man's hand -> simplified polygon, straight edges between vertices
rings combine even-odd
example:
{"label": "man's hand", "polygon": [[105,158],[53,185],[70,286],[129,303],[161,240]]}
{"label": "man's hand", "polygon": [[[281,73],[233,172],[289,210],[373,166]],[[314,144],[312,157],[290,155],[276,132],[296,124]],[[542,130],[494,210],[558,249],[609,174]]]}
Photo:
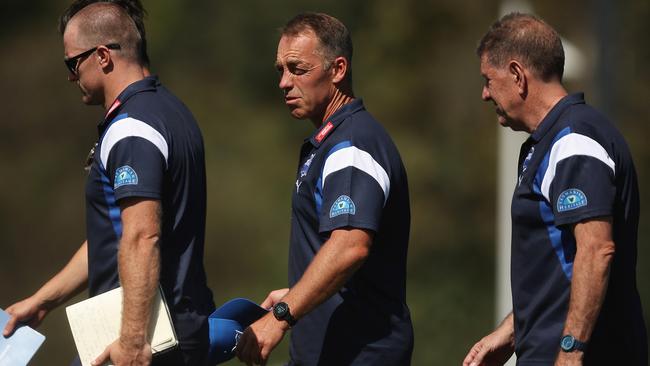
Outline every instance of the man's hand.
{"label": "man's hand", "polygon": [[584,354],[580,351],[568,352],[564,352],[560,351],[556,360],[555,366],[582,366],[583,364],[582,360]]}
{"label": "man's hand", "polygon": [[463,362],[463,366],[501,366],[511,357],[514,351],[514,347],[509,337],[502,335],[498,330],[483,338],[472,347]]}
{"label": "man's hand", "polygon": [[65,267],[45,284],[33,295],[8,307],[5,311],[11,316],[3,331],[3,336],[8,337],[14,332],[16,327],[21,324],[26,324],[32,327],[37,327],[43,320],[50,311],[80,292],[85,288],[88,276],[87,251],[87,241],[85,241],[73,256]]}
{"label": "man's hand", "polygon": [[261,304],[260,306],[270,311],[272,307],[282,300],[283,297],[289,292],[289,288],[284,288],[282,289],[278,289],[270,292],[267,297]]}
{"label": "man's hand", "polygon": [[103,353],[96,358],[92,363],[92,365],[102,365],[106,362],[111,361],[116,366],[128,365],[129,366],[148,366],[151,364],[152,356],[152,351],[150,345],[146,342],[140,346],[141,345],[127,345],[119,339],[107,346]]}
{"label": "man's hand", "polygon": [[278,321],[271,312],[254,323],[245,330],[238,343],[236,348],[237,356],[241,362],[245,362],[248,366],[255,365],[265,365],[273,349],[279,344],[289,327],[285,321]]}
{"label": "man's hand", "polygon": [[514,329],[513,316],[512,312],[495,331],[483,338],[472,347],[463,361],[463,366],[502,366],[512,355],[514,351]]}
{"label": "man's hand", "polygon": [[8,337],[12,334],[18,325],[22,324],[26,324],[34,328],[40,324],[50,310],[45,305],[33,296],[12,305],[5,310],[11,316],[3,331],[3,336]]}

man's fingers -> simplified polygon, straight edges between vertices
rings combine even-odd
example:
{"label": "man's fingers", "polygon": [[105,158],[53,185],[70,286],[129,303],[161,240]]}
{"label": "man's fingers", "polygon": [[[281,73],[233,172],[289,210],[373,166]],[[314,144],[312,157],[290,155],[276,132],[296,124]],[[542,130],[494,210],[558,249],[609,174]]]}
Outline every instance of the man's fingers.
{"label": "man's fingers", "polygon": [[110,346],[108,347],[106,347],[102,354],[97,357],[91,364],[94,366],[97,365],[101,365],[105,362],[108,361],[110,353]]}
{"label": "man's fingers", "polygon": [[260,305],[261,307],[265,309],[269,309],[274,305],[273,302],[272,293],[269,293],[269,294],[266,298]]}
{"label": "man's fingers", "polygon": [[479,365],[481,361],[477,359],[477,357],[479,353],[482,348],[481,342],[478,342],[471,348],[463,361],[463,366],[474,366]]}
{"label": "man's fingers", "polygon": [[252,359],[252,354],[251,349],[253,348],[253,344],[251,343],[249,346],[247,343],[247,347],[243,350],[244,354],[244,358],[247,366],[253,366],[254,364],[253,360]]}
{"label": "man's fingers", "polygon": [[46,313],[42,311],[38,311],[31,319],[29,319],[27,324],[31,327],[34,328],[35,328],[40,325],[45,316]]}
{"label": "man's fingers", "polygon": [[478,366],[482,364],[484,358],[489,351],[489,347],[487,347],[481,342],[480,342],[475,345],[473,349],[475,352],[475,354],[472,361],[469,365],[470,366]]}
{"label": "man's fingers", "polygon": [[464,358],[462,366],[469,366],[472,361],[474,360],[476,353],[475,349],[476,345],[474,345],[469,351],[465,358]]}
{"label": "man's fingers", "polygon": [[257,347],[256,342],[255,342],[251,340],[251,341],[247,343],[247,346],[245,350],[244,349],[246,362],[248,366],[251,366],[259,364],[258,358],[257,355]]}
{"label": "man's fingers", "polygon": [[236,348],[236,354],[241,363],[243,362],[250,366],[250,362],[247,358],[249,345],[248,347],[248,339],[250,335],[247,331],[244,331],[244,332],[239,340],[237,345]]}
{"label": "man's fingers", "polygon": [[289,292],[289,288],[284,288],[282,289],[278,289],[270,292],[260,306],[264,308],[269,309],[278,302]]}
{"label": "man's fingers", "polygon": [[3,331],[3,336],[6,337],[10,336],[13,332],[16,326],[17,322],[17,317],[15,316],[11,316]]}
{"label": "man's fingers", "polygon": [[262,361],[261,354],[260,346],[258,345],[256,345],[253,349],[253,358],[255,365],[260,365]]}
{"label": "man's fingers", "polygon": [[255,337],[250,328],[247,328],[241,338],[237,347],[237,355],[241,362],[245,362],[247,366],[257,365],[260,363],[259,354],[259,348]]}
{"label": "man's fingers", "polygon": [[267,363],[270,353],[263,349],[260,349],[258,355],[259,353],[259,363],[261,366],[265,366]]}

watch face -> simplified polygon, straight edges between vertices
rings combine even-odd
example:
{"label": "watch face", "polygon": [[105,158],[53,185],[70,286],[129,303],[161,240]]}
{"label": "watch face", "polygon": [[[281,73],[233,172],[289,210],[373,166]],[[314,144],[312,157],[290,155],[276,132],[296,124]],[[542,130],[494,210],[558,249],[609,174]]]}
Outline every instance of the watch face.
{"label": "watch face", "polygon": [[283,302],[279,302],[281,303],[276,304],[273,309],[273,312],[276,318],[281,319],[285,317],[287,313],[288,309],[288,305]]}
{"label": "watch face", "polygon": [[573,348],[575,339],[571,336],[569,335],[567,335],[563,337],[561,341],[561,348],[566,351],[571,351]]}

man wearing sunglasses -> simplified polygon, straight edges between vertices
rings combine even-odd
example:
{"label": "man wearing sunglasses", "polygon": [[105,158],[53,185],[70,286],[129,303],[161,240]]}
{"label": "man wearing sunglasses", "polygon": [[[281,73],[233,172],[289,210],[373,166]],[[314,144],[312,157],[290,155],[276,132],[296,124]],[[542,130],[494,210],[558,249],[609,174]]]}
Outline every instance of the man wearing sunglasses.
{"label": "man wearing sunglasses", "polygon": [[149,70],[150,62],[146,45],[146,33],[144,25],[144,20],[146,13],[146,11],[140,1],[141,0],[75,0],[68,8],[59,20],[59,30],[62,35],[71,18],[78,12],[85,7],[93,3],[102,2],[109,2],[120,6],[127,12],[135,24],[141,39],[139,50],[140,54],[139,57],[143,66],[145,76],[150,76]]}
{"label": "man wearing sunglasses", "polygon": [[[207,288],[203,260],[206,199],[204,152],[201,133],[190,111],[154,77],[147,77],[143,55],[143,36],[125,8],[116,3],[98,2],[80,8],[78,0],[65,12],[62,30],[68,80],[77,85],[84,104],[104,106],[105,117],[98,127],[99,138],[90,156],[86,189],[87,239],[65,267],[32,296],[9,307],[6,311],[13,316],[2,333],[9,336],[19,323],[39,324],[48,312],[88,287],[90,297],[121,286],[124,294],[120,337],[97,356],[94,365],[110,361],[116,365],[204,365],[208,346],[207,316],[215,309],[211,291]],[[153,358],[147,339],[147,330],[152,311],[152,300],[159,284],[163,290],[180,344],[177,350]]]}

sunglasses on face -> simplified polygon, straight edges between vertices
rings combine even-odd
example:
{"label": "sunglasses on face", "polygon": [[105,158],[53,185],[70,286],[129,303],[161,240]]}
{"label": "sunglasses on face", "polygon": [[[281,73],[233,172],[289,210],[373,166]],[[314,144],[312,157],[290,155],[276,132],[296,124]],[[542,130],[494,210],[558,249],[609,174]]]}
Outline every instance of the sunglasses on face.
{"label": "sunglasses on face", "polygon": [[[64,58],[64,62],[67,68],[73,75],[77,75],[78,66],[79,64],[79,60],[91,54],[97,50],[101,46],[98,46],[83,52],[75,56],[68,58]],[[103,46],[109,49],[115,50],[119,50],[121,48],[119,44],[110,44]]]}

